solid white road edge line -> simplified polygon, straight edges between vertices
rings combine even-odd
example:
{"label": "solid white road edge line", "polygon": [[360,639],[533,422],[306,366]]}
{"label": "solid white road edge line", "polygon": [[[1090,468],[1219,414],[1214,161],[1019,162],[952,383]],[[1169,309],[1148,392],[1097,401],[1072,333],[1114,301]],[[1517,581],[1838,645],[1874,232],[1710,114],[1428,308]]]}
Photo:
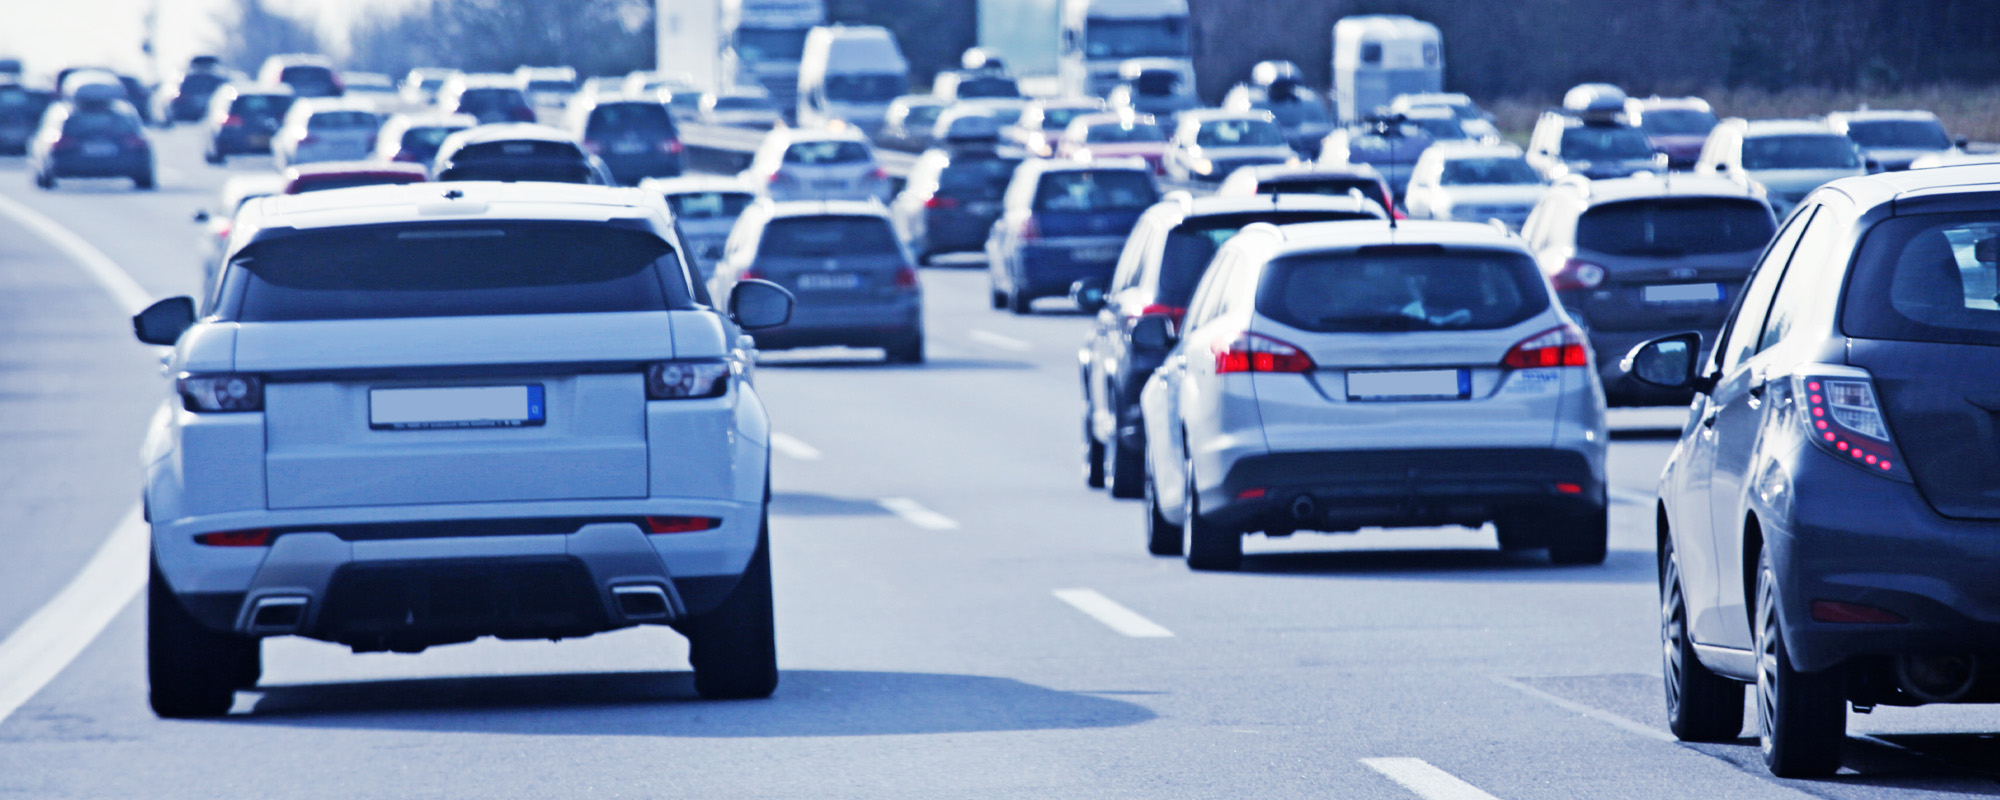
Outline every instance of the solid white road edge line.
{"label": "solid white road edge line", "polygon": [[975,341],[1002,349],[1018,352],[1025,352],[1033,349],[1033,345],[1027,342],[1000,334],[984,330],[975,329],[968,332],[968,336]]}
{"label": "solid white road edge line", "polygon": [[1494,796],[1418,758],[1406,757],[1363,758],[1359,762],[1426,800],[1498,800]]}
{"label": "solid white road edge line", "polygon": [[46,216],[10,198],[0,195],[0,213],[31,229],[66,255],[118,303],[125,313],[135,315],[154,303],[154,298],[108,256],[78,235]]}
{"label": "solid white road edge line", "polygon": [[143,520],[140,507],[135,505],[85,566],[61,591],[0,643],[0,723],[60,674],[147,584],[149,527]]}
{"label": "solid white road edge line", "polygon": [[1053,590],[1054,596],[1119,633],[1132,638],[1163,638],[1174,636],[1172,632],[1098,592],[1087,588]]}
{"label": "solid white road edge line", "polygon": [[780,453],[792,459],[806,461],[820,460],[823,456],[821,451],[794,437],[780,432],[773,431],[770,435],[770,446]]}
{"label": "solid white road edge line", "polygon": [[878,506],[893,513],[919,528],[934,531],[956,530],[960,527],[959,523],[944,515],[929,509],[910,498],[886,498],[878,501]]}
{"label": "solid white road edge line", "polygon": [[1540,690],[1506,677],[1492,676],[1494,682],[1569,711],[1603,722],[1633,734],[1658,741],[1679,744],[1679,739],[1671,733],[1648,726],[1618,715],[1568,700]]}

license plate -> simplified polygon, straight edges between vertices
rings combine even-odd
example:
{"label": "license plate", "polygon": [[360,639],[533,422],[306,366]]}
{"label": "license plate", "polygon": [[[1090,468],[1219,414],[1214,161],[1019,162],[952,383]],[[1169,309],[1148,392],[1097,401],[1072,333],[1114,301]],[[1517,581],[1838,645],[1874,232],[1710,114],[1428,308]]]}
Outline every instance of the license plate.
{"label": "license plate", "polygon": [[253,135],[246,138],[246,146],[253,148],[264,148],[269,146],[270,141],[270,137],[266,135]]}
{"label": "license plate", "polygon": [[1644,287],[1642,296],[1645,302],[1652,303],[1717,302],[1723,300],[1723,287],[1716,283],[1661,285]]}
{"label": "license plate", "polygon": [[1359,401],[1467,399],[1471,396],[1470,372],[1463,369],[1439,370],[1347,371],[1347,395],[1349,400]]}
{"label": "license plate", "polygon": [[1092,247],[1080,248],[1073,251],[1073,260],[1093,262],[1116,261],[1120,254],[1120,248],[1116,247],[1106,246],[1102,247]]}
{"label": "license plate", "polygon": [[798,276],[797,285],[801,290],[842,290],[859,288],[861,281],[857,273],[808,273]]}
{"label": "license plate", "polygon": [[842,180],[825,180],[823,181],[816,181],[811,184],[815,189],[826,190],[844,190],[849,188],[849,182]]}
{"label": "license plate", "polygon": [[82,147],[82,153],[87,156],[98,157],[115,156],[118,152],[118,147],[114,144],[103,142],[85,142]]}
{"label": "license plate", "polygon": [[994,203],[982,202],[974,202],[966,205],[965,208],[968,214],[981,216],[995,214],[998,210],[998,205]]}
{"label": "license plate", "polygon": [[621,141],[613,144],[611,149],[614,154],[625,155],[639,154],[645,150],[645,143],[636,141]]}
{"label": "license plate", "polygon": [[372,429],[401,430],[538,426],[545,422],[544,388],[540,385],[509,386],[373,389],[370,393],[370,425]]}

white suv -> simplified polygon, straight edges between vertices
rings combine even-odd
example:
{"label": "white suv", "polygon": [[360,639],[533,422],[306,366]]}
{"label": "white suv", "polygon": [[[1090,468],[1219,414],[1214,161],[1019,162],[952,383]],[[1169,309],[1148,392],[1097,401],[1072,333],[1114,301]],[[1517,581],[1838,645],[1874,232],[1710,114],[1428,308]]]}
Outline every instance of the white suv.
{"label": "white suv", "polygon": [[164,299],[133,319],[141,342],[170,346],[176,392],[156,417],[144,449],[153,553],[148,650],[152,708],[163,717],[225,714],[234,690],[257,682],[260,637],[295,634],[370,651],[410,652],[490,635],[509,640],[577,637],[639,624],[671,624],[689,638],[698,691],[710,697],[768,696],[776,682],[766,528],[769,421],[736,344],[740,329],[783,324],[791,297],[773,284],[739,284],[727,314],[716,311],[680,253],[668,209],[656,192],[581,186],[451,183],[353,189],[255,200],[239,216],[224,270],[199,319],[190,297]]}
{"label": "white suv", "polygon": [[1131,335],[1135,344],[1177,339],[1173,351],[1140,393],[1146,440],[1149,550],[1162,556],[1183,552],[1194,569],[1235,569],[1241,561],[1243,533],[1284,536],[1299,530],[1350,531],[1366,526],[1497,525],[1503,549],[1547,548],[1555,563],[1599,563],[1607,553],[1604,398],[1591,367],[1591,352],[1518,239],[1489,226],[1469,223],[1349,221],[1285,226],[1250,225],[1221,248],[1192,298],[1180,333],[1162,316],[1141,317]]}

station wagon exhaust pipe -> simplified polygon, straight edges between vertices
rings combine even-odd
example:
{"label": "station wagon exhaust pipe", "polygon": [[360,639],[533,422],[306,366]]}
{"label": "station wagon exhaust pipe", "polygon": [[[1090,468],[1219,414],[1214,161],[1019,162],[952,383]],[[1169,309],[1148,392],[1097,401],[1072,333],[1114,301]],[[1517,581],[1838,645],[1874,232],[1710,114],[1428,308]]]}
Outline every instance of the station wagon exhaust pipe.
{"label": "station wagon exhaust pipe", "polygon": [[621,615],[629,619],[639,620],[654,619],[666,619],[670,614],[670,606],[666,593],[662,587],[652,584],[632,584],[611,587],[611,592],[617,603]]}
{"label": "station wagon exhaust pipe", "polygon": [[1289,505],[1289,512],[1293,520],[1300,523],[1314,523],[1319,522],[1319,511],[1316,500],[1310,495],[1302,494],[1295,497]]}
{"label": "station wagon exhaust pipe", "polygon": [[1963,699],[1970,694],[1977,680],[1980,665],[1976,654],[1957,655],[1904,655],[1896,661],[1896,676],[1902,689],[1918,699],[1928,703],[1952,703]]}
{"label": "station wagon exhaust pipe", "polygon": [[246,627],[249,633],[264,634],[287,634],[296,632],[304,621],[308,600],[305,596],[289,595],[259,597],[249,612]]}

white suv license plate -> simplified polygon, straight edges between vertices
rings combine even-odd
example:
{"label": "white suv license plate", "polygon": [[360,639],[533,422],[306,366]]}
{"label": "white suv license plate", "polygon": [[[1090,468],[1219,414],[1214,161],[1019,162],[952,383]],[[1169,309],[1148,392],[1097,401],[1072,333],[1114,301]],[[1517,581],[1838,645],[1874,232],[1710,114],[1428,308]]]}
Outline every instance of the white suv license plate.
{"label": "white suv license plate", "polygon": [[370,390],[370,427],[379,430],[410,430],[539,426],[545,422],[544,386],[537,384],[508,386],[375,389]]}
{"label": "white suv license plate", "polygon": [[1347,396],[1350,401],[1444,400],[1470,399],[1470,371],[1463,369],[1433,370],[1347,371]]}
{"label": "white suv license plate", "polygon": [[1644,287],[1642,295],[1644,302],[1652,303],[1720,302],[1724,297],[1723,287],[1717,283],[1701,283],[1695,284],[1659,285]]}

